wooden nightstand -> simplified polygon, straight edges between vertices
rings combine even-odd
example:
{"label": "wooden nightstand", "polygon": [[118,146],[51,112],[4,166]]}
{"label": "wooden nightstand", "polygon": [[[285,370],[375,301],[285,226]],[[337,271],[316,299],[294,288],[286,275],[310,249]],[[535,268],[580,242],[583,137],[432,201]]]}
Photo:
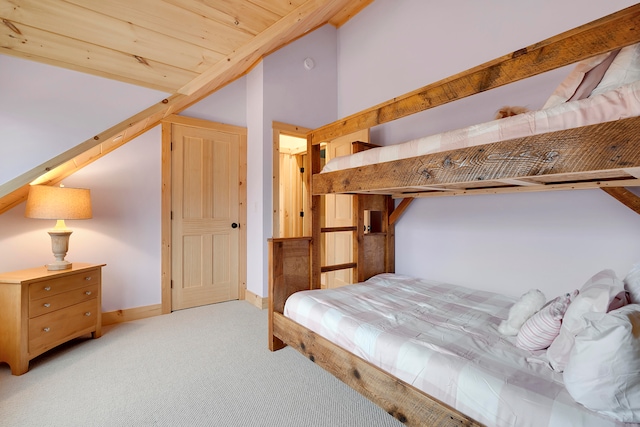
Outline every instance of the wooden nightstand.
{"label": "wooden nightstand", "polygon": [[91,333],[94,338],[99,338],[101,334],[101,269],[105,264],[93,264],[73,263],[73,269],[58,271],[47,271],[46,266],[0,274],[0,362],[8,362],[13,375],[21,375],[28,371],[30,360],[58,345],[77,337]]}

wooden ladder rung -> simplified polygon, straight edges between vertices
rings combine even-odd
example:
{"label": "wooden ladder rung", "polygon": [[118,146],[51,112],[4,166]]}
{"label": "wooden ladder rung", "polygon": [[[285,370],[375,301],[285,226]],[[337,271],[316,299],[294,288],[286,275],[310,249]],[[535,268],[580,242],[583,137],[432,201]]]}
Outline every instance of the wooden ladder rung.
{"label": "wooden ladder rung", "polygon": [[357,263],[353,262],[351,263],[339,264],[327,266],[323,266],[321,267],[321,271],[322,273],[327,272],[346,269],[355,268],[357,267]]}
{"label": "wooden ladder rung", "polygon": [[321,228],[321,233],[339,232],[357,231],[357,226],[346,226],[342,227],[325,227]]}

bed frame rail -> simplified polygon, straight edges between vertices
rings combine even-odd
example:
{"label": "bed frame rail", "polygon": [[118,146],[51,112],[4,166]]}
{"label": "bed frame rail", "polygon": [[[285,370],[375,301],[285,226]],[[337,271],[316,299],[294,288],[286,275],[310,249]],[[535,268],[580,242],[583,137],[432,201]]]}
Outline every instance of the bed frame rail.
{"label": "bed frame rail", "polygon": [[337,346],[320,336],[278,313],[274,313],[274,332],[282,341],[286,342],[309,359],[375,403],[401,422],[408,426],[432,426],[445,427],[478,426],[483,425],[470,418],[408,384],[390,375],[360,358]]}

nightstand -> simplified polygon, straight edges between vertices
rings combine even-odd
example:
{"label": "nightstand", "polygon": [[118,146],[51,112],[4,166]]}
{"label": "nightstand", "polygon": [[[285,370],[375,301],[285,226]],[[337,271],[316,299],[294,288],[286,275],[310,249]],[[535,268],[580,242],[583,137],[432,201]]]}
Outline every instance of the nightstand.
{"label": "nightstand", "polygon": [[21,375],[28,371],[30,360],[59,345],[74,338],[91,333],[94,338],[99,338],[101,334],[101,268],[106,264],[93,264],[73,263],[73,269],[57,271],[48,271],[45,266],[0,274],[0,362],[8,362],[13,375]]}

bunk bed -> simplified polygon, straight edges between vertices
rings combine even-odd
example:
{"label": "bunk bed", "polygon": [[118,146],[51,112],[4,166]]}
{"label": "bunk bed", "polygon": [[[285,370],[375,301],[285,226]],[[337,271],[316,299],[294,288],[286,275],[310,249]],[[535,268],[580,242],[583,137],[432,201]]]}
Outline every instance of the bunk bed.
{"label": "bunk bed", "polygon": [[[309,167],[312,172],[308,202],[312,216],[308,237],[269,239],[269,349],[274,350],[290,345],[408,425],[450,426],[491,424],[546,425],[627,425],[582,408],[567,394],[557,373],[547,373],[548,382],[555,383],[545,396],[546,403],[532,403],[540,419],[532,421],[513,400],[510,415],[496,410],[485,416],[482,406],[458,401],[422,385],[416,378],[438,376],[432,371],[406,374],[392,362],[373,361],[370,353],[354,351],[340,336],[333,336],[332,330],[359,328],[342,320],[345,316],[334,312],[341,306],[354,317],[363,316],[381,326],[381,317],[394,317],[382,310],[383,302],[372,300],[362,306],[346,304],[349,297],[361,302],[361,293],[382,294],[384,287],[397,294],[410,281],[422,291],[409,290],[408,301],[437,299],[436,290],[448,301],[456,300],[458,315],[483,318],[484,326],[473,328],[496,330],[496,324],[507,316],[514,299],[482,293],[474,294],[454,286],[391,275],[394,271],[394,225],[414,198],[506,192],[547,191],[601,188],[640,214],[640,199],[626,187],[640,186],[640,83],[631,83],[599,95],[578,100],[553,98],[548,109],[500,120],[500,125],[549,122],[549,111],[571,101],[588,105],[604,100],[603,112],[614,112],[613,117],[597,113],[595,118],[547,128],[536,126],[533,132],[522,133],[499,130],[507,138],[495,139],[496,122],[473,128],[479,139],[453,137],[454,143],[435,148],[432,140],[424,152],[392,160],[383,152],[404,150],[383,147],[357,153],[340,167],[321,172],[320,143],[387,122],[566,65],[592,63],[589,69],[575,69],[583,74],[640,41],[640,5],[636,5],[590,23],[315,130],[308,134]],[[332,229],[321,225],[321,196],[340,193],[353,195],[355,226]],[[347,231],[354,233],[354,262],[330,266],[321,266],[322,234]],[[353,268],[359,284],[320,292],[322,272]],[[526,401],[532,397],[527,385],[543,381],[515,366],[504,366],[510,372],[508,394],[523,388]],[[452,324],[464,330],[468,323],[458,324],[452,313],[441,313],[441,337]],[[380,212],[381,228],[369,234],[364,226],[370,212]],[[502,350],[512,344],[495,334],[476,338]],[[610,102],[613,98],[624,99],[621,92],[630,93],[620,115]],[[307,312],[331,312],[329,318],[304,320]],[[454,352],[471,348],[468,343],[441,351]],[[479,305],[480,314],[459,307]],[[375,159],[371,164],[357,163],[367,159]],[[491,308],[482,308],[485,301],[491,301]],[[295,306],[303,306],[301,313],[295,314]],[[464,136],[475,132],[459,130]],[[419,310],[409,306],[402,310]],[[540,365],[540,372],[548,367]]]}

